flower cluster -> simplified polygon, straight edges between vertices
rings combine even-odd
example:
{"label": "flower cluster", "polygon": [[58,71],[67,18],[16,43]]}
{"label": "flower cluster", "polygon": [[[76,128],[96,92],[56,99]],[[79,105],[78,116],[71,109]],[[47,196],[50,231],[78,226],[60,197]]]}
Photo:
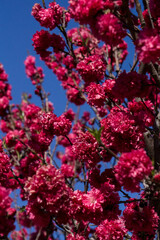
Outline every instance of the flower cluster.
{"label": "flower cluster", "polygon": [[91,0],[87,1],[85,0],[83,1],[79,0],[75,2],[74,0],[70,0],[69,3],[70,4],[69,8],[71,15],[71,17],[78,21],[82,24],[86,24],[87,23],[94,18],[94,17],[97,13],[99,11],[102,9],[103,9],[103,0]]}
{"label": "flower cluster", "polygon": [[14,217],[16,210],[13,208],[11,208],[12,199],[9,196],[9,190],[1,186],[0,187],[0,224],[0,235],[3,239],[4,238],[8,235],[8,233],[15,229],[14,223],[15,219]]}
{"label": "flower cluster", "polygon": [[2,64],[0,64],[0,116],[6,115],[5,114],[7,109],[9,105],[9,100],[11,100],[12,99],[11,94],[11,85],[7,83],[8,79],[8,76],[5,71]]}
{"label": "flower cluster", "polygon": [[98,149],[99,145],[95,138],[92,134],[87,131],[88,132],[82,133],[84,132],[79,132],[79,134],[74,141],[74,143],[72,147],[72,150],[75,156],[75,158],[79,160],[80,161],[85,162],[90,165],[94,165],[93,166],[100,161],[101,161],[101,158]]}
{"label": "flower cluster", "polygon": [[146,203],[142,201],[142,204],[141,203],[139,204],[135,202],[131,203],[128,203],[124,211],[124,217],[126,226],[128,230],[132,231],[134,235],[134,239],[144,239],[142,238],[150,239],[154,239],[155,231],[158,225],[158,222],[159,218],[157,215],[157,214],[152,207],[146,205]]}
{"label": "flower cluster", "polygon": [[140,185],[139,185],[142,180],[151,173],[152,168],[153,170],[152,164],[150,159],[142,148],[138,150],[132,150],[131,152],[127,153],[123,153],[119,159],[118,163],[115,167],[115,175],[117,179],[118,182],[123,186],[125,190],[129,191],[134,192],[140,191]]}
{"label": "flower cluster", "polygon": [[93,106],[99,107],[103,106],[105,99],[105,93],[104,89],[100,84],[92,83],[86,88],[86,90],[88,93],[88,103]]}
{"label": "flower cluster", "polygon": [[150,90],[150,85],[149,81],[145,75],[139,74],[137,72],[133,72],[127,73],[124,70],[124,72],[120,74],[118,78],[116,79],[115,84],[112,90],[113,90],[114,94],[116,98],[124,100],[124,98],[128,98],[128,100],[132,100],[136,97],[140,97],[142,98],[148,95]]}
{"label": "flower cluster", "polygon": [[139,126],[145,131],[144,128],[146,127],[153,126],[155,118],[154,109],[154,107],[151,101],[147,100],[148,101],[138,101],[133,100],[133,101],[128,103],[128,108],[130,111],[134,116]]}
{"label": "flower cluster", "polygon": [[67,35],[72,41],[72,44],[73,42],[75,46],[80,46],[89,47],[90,49],[94,47],[97,47],[97,45],[99,41],[93,36],[91,32],[88,28],[80,26],[82,27],[78,28],[75,28],[68,30]]}
{"label": "flower cluster", "polygon": [[106,218],[111,220],[116,218],[121,212],[116,204],[118,203],[119,199],[119,195],[115,191],[115,190],[114,186],[106,182],[106,183],[102,184],[100,190],[93,188],[89,191],[86,193],[76,190],[71,197],[71,205],[70,214],[75,216],[75,219],[79,221],[83,218],[83,220],[87,222],[87,221],[91,222],[95,224],[98,224]]}
{"label": "flower cluster", "polygon": [[[102,141],[106,146],[111,148],[119,152],[128,152],[132,150],[132,149],[136,149],[140,148],[144,146],[143,141],[143,135],[136,123],[134,117],[121,106],[121,108],[116,107],[112,108],[109,115],[101,121],[102,132],[101,137]],[[123,141],[123,144],[121,144],[121,141]]]}
{"label": "flower cluster", "polygon": [[47,50],[47,49],[51,47],[57,51],[63,51],[65,46],[65,42],[64,41],[61,37],[61,36],[54,34],[55,33],[51,34],[48,31],[42,30],[39,32],[37,31],[33,36],[33,40],[32,38],[34,49],[36,50],[37,54],[40,54],[41,58],[44,58],[48,56],[51,52]]}
{"label": "flower cluster", "polygon": [[122,39],[126,36],[126,31],[123,29],[121,24],[117,18],[111,13],[106,13],[108,14],[103,14],[97,17],[96,21],[96,25],[91,26],[93,32],[98,39],[102,40],[107,44],[112,45],[110,46],[115,46],[121,43],[122,43]]}
{"label": "flower cluster", "polygon": [[122,219],[108,221],[107,219],[101,223],[96,229],[96,235],[98,238],[98,240],[108,240],[112,239],[123,240],[126,232],[127,232],[125,225]]}
{"label": "flower cluster", "polygon": [[63,136],[68,134],[71,128],[71,121],[63,115],[62,115],[58,117],[53,113],[49,113],[51,112],[47,113],[41,113],[39,117],[40,124],[41,124],[44,131],[47,135],[56,135],[58,136],[63,135]]}
{"label": "flower cluster", "polygon": [[94,82],[98,82],[104,78],[105,70],[105,65],[103,59],[102,59],[97,55],[93,55],[89,57],[87,57],[81,61],[77,64],[77,69],[79,73],[82,77],[85,82],[87,83]]}
{"label": "flower cluster", "polygon": [[138,39],[136,44],[136,48],[138,55],[139,60],[145,63],[154,62],[154,63],[158,61],[159,61],[160,49],[160,36],[157,32],[156,30],[148,29],[144,29],[139,35],[139,39]]}
{"label": "flower cluster", "polygon": [[[69,196],[70,190],[65,183],[63,176],[54,166],[50,165],[46,166],[43,166],[39,168],[35,175],[26,182],[25,187],[25,191],[27,194],[26,199],[28,200],[28,204],[26,208],[27,212],[30,216],[30,220],[31,218],[37,226],[46,226],[49,224],[51,215],[53,215],[53,214],[57,217],[60,222],[64,222],[65,223],[67,217],[67,213],[69,209]],[[65,217],[66,214],[66,219]]]}
{"label": "flower cluster", "polygon": [[41,82],[44,77],[43,72],[41,67],[37,68],[36,69],[35,62],[35,57],[31,56],[28,56],[25,61],[24,63],[25,65],[26,74],[30,79],[31,77],[32,84],[35,84]]}
{"label": "flower cluster", "polygon": [[55,2],[53,2],[49,4],[49,8],[44,9],[37,3],[33,6],[32,10],[32,14],[35,18],[40,24],[42,26],[51,29],[49,30],[53,30],[56,26],[61,24],[65,19],[65,27],[70,18],[70,17],[69,13],[65,13],[65,9],[59,6],[60,5]]}

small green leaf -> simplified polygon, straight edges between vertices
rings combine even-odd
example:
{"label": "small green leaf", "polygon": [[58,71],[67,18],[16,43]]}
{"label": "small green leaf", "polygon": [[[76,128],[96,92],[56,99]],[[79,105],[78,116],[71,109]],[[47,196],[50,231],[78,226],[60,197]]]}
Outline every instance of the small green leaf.
{"label": "small green leaf", "polygon": [[105,127],[101,127],[100,129],[92,129],[87,127],[87,129],[95,138],[99,143],[100,141],[100,140],[102,129]]}
{"label": "small green leaf", "polygon": [[22,206],[19,211],[22,212],[26,211],[25,210],[25,206]]}

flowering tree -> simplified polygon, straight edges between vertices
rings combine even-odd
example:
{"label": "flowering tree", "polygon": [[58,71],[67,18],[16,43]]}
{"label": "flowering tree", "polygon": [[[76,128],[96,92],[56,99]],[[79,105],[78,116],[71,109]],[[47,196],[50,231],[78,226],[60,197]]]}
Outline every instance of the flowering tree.
{"label": "flowering tree", "polygon": [[[69,0],[68,10],[53,1],[47,7],[43,0],[41,5],[37,3],[33,6],[32,15],[39,22],[43,29],[35,33],[32,38],[35,51],[57,77],[65,91],[68,100],[65,111],[62,115],[58,116],[54,113],[53,105],[48,99],[49,94],[43,87],[44,74],[42,68],[36,66],[34,56],[28,56],[24,62],[26,73],[35,87],[35,93],[41,100],[41,106],[36,106],[31,100],[31,96],[24,93],[21,104],[11,104],[11,87],[2,64],[0,66],[0,127],[5,136],[0,142],[0,239],[25,240],[51,240],[55,239],[78,240],[121,240],[125,239],[140,240],[160,239],[160,227],[159,223],[160,213],[160,113],[160,0],[143,0],[143,4],[137,0]],[[128,53],[126,43],[130,41],[135,49],[132,66],[127,71],[122,67]],[[90,111],[84,111],[82,117],[70,108],[70,103],[82,108],[87,103],[90,107]],[[19,200],[14,205],[10,193],[14,191],[19,195]],[[71,19],[77,21],[77,27],[69,29]],[[59,35],[55,33],[55,29],[59,29]]]}

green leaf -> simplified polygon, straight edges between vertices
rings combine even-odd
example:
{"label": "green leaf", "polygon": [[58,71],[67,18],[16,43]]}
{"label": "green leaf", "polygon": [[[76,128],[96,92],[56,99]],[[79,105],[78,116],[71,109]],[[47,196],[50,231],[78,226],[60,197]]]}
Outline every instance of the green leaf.
{"label": "green leaf", "polygon": [[25,210],[25,206],[22,206],[19,211],[22,212],[26,211]]}
{"label": "green leaf", "polygon": [[99,129],[92,129],[87,127],[87,130],[94,136],[98,143],[99,142],[100,142],[101,133],[104,127],[102,127]]}

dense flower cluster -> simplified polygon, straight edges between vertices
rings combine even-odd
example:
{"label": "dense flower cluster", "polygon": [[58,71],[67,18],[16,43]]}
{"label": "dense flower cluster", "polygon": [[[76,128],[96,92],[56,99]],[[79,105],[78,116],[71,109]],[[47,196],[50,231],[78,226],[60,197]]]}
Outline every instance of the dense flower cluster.
{"label": "dense flower cluster", "polygon": [[69,196],[70,190],[65,183],[63,176],[54,166],[49,165],[47,166],[43,166],[39,168],[35,175],[26,182],[25,187],[25,191],[27,194],[26,199],[28,200],[28,204],[26,209],[30,216],[30,220],[31,218],[37,226],[46,226],[49,224],[51,215],[53,215],[53,214],[58,218],[60,222],[64,222],[66,221],[65,216],[67,214],[69,206]]}
{"label": "dense flower cluster", "polygon": [[39,119],[39,120],[42,125],[42,127],[47,134],[50,135],[56,135],[58,136],[63,135],[67,135],[69,132],[71,128],[71,121],[63,115],[62,115],[58,117],[53,113],[41,113]]}
{"label": "dense flower cluster", "polygon": [[143,129],[143,131],[146,126],[148,127],[153,125],[154,124],[155,116],[154,111],[154,107],[150,100],[144,101],[138,101],[133,100],[133,101],[128,103],[128,108],[132,114],[133,114],[135,118],[138,123],[138,125],[142,127]]}
{"label": "dense flower cluster", "polygon": [[127,153],[123,153],[119,159],[118,163],[115,167],[115,175],[117,179],[118,182],[123,186],[125,190],[129,191],[134,192],[140,191],[140,185],[139,185],[142,180],[151,173],[152,168],[153,169],[151,161],[143,149],[138,149],[140,150],[132,150],[131,152]]}
{"label": "dense flower cluster", "polygon": [[112,220],[110,221],[106,220],[101,223],[96,229],[96,234],[99,240],[108,240],[112,239],[123,240],[126,232],[128,231],[126,229],[124,223],[122,219],[117,219],[119,220]]}
{"label": "dense flower cluster", "polygon": [[74,0],[70,0],[69,3],[70,4],[69,8],[71,15],[71,17],[78,21],[82,24],[86,24],[87,23],[94,18],[94,17],[97,13],[99,11],[103,9],[103,0],[93,0],[85,1],[87,0],[81,1],[79,0],[75,2]]}
{"label": "dense flower cluster", "polygon": [[72,147],[72,150],[75,155],[75,159],[76,158],[80,161],[86,162],[86,163],[90,165],[94,165],[101,160],[101,158],[98,149],[99,144],[98,143],[92,134],[88,132],[82,133],[84,132],[79,132],[79,136],[77,136]]}
{"label": "dense flower cluster", "polygon": [[100,85],[95,83],[91,83],[86,89],[88,93],[88,103],[93,106],[99,107],[103,106],[105,99],[105,93],[104,88]]}
{"label": "dense flower cluster", "polygon": [[9,188],[9,177],[13,176],[13,174],[11,172],[11,165],[10,160],[8,156],[8,155],[3,152],[0,152],[0,185],[5,187],[8,186]]}
{"label": "dense flower cluster", "polygon": [[92,82],[98,82],[104,78],[105,71],[105,67],[104,62],[98,55],[93,55],[89,57],[87,57],[81,61],[77,64],[77,69],[80,74],[85,82],[87,83]]}
{"label": "dense flower cluster", "polygon": [[80,26],[82,27],[79,28],[75,28],[68,30],[67,34],[69,38],[70,39],[71,39],[75,46],[82,46],[91,48],[96,47],[97,47],[97,45],[99,41],[93,36],[91,32],[88,28]]}
{"label": "dense flower cluster", "polygon": [[0,236],[3,238],[5,238],[8,234],[10,231],[14,230],[15,226],[14,225],[15,218],[14,217],[16,210],[13,208],[11,208],[12,199],[9,196],[9,191],[5,188],[0,186]]}
{"label": "dense flower cluster", "polygon": [[42,30],[39,32],[37,31],[33,36],[33,40],[32,38],[34,49],[36,50],[37,54],[41,54],[39,55],[43,58],[48,56],[51,52],[47,50],[50,46],[51,47],[57,51],[63,51],[65,46],[65,42],[64,41],[61,37],[62,36],[57,35],[53,33],[52,36],[48,31]]}
{"label": "dense flower cluster", "polygon": [[[112,108],[112,109],[109,115],[101,121],[102,133],[101,138],[103,142],[106,146],[121,152],[128,152],[132,149],[136,149],[140,148],[144,146],[143,141],[143,135],[136,123],[134,117],[121,106],[121,110],[117,107]],[[123,141],[123,144],[121,144],[121,141]]]}
{"label": "dense flower cluster", "polygon": [[97,223],[99,223],[100,219],[100,217],[103,211],[102,204],[105,201],[104,198],[103,194],[97,189],[92,189],[92,190],[86,193],[84,193],[80,191],[75,191],[71,199],[71,214],[74,215],[77,220],[81,220],[82,219],[85,221],[89,221],[96,224]]}
{"label": "dense flower cluster", "polygon": [[160,47],[160,36],[157,32],[156,30],[150,29],[145,29],[139,34],[139,38],[137,41],[136,48],[138,55],[139,60],[145,63],[154,62],[159,61]]}
{"label": "dense flower cluster", "polygon": [[96,19],[96,25],[91,26],[92,29],[94,33],[97,37],[98,39],[102,40],[107,44],[112,45],[110,46],[115,46],[121,43],[123,38],[126,36],[126,31],[123,29],[121,24],[117,18],[112,13],[109,13],[101,15]]}
{"label": "dense flower cluster", "polygon": [[149,81],[145,75],[139,74],[137,72],[133,72],[127,73],[124,71],[124,72],[120,74],[118,78],[116,79],[115,84],[112,90],[113,90],[115,97],[120,99],[124,100],[124,98],[128,98],[128,100],[132,100],[136,97],[142,97],[142,98],[148,95],[149,93]]}
{"label": "dense flower cluster", "polygon": [[64,15],[65,17],[65,25],[70,19],[69,14],[67,13],[65,13],[65,9],[59,6],[60,5],[55,2],[53,2],[49,4],[49,8],[44,9],[37,3],[33,6],[32,10],[32,14],[35,18],[39,22],[41,26],[48,28],[51,30],[52,30],[58,25],[64,21]]}
{"label": "dense flower cluster", "polygon": [[43,72],[41,67],[37,68],[36,69],[35,62],[35,57],[31,56],[28,56],[25,61],[24,63],[25,65],[26,75],[30,78],[31,78],[32,83],[35,84],[41,82],[44,77]]}
{"label": "dense flower cluster", "polygon": [[134,239],[136,239],[135,237],[137,237],[139,239],[143,239],[144,237],[147,239],[154,239],[155,231],[158,225],[158,222],[159,218],[153,208],[149,206],[146,206],[146,204],[142,202],[142,208],[141,205],[135,202],[131,203],[128,203],[124,211],[124,216],[125,222],[127,229],[133,232],[134,233]]}
{"label": "dense flower cluster", "polygon": [[121,212],[116,204],[117,204],[119,200],[119,196],[115,191],[114,185],[112,185],[106,182],[107,183],[102,184],[100,190],[93,188],[89,191],[86,193],[84,193],[78,190],[74,192],[71,198],[71,211],[70,209],[71,214],[75,216],[75,218],[79,221],[83,218],[84,221],[88,221],[93,223],[98,224],[106,218],[111,220],[116,218]]}
{"label": "dense flower cluster", "polygon": [[11,100],[12,99],[11,94],[11,85],[7,83],[8,79],[8,76],[5,71],[2,64],[0,64],[0,116],[6,115],[5,114],[5,113],[9,105],[9,100]]}

